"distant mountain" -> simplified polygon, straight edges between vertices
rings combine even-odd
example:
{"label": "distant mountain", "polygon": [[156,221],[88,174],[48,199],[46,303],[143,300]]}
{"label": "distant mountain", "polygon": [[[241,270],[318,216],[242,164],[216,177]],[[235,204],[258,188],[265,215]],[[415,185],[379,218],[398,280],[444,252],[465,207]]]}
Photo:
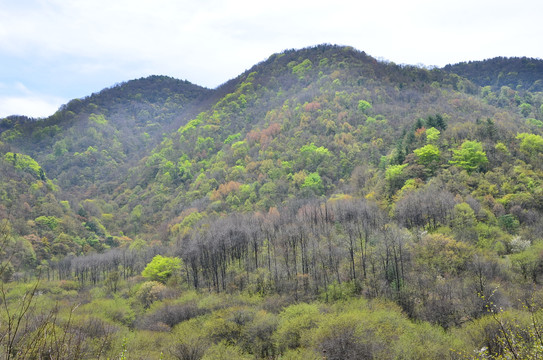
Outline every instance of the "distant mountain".
{"label": "distant mountain", "polygon": [[46,170],[50,177],[57,180],[57,184],[78,198],[90,187],[106,183],[121,176],[128,166],[135,163],[160,141],[162,134],[177,128],[198,113],[198,107],[212,91],[192,84],[188,82],[162,76],[152,76],[116,85],[82,99],[76,99],[63,106],[53,115],[45,119],[36,120],[24,117],[9,117],[1,121],[2,139],[6,140],[14,149],[34,157]]}
{"label": "distant mountain", "polygon": [[[0,194],[5,194],[0,202],[0,218],[10,218],[15,233],[26,237],[31,240],[48,238],[52,245],[42,257],[61,256],[71,252],[80,253],[89,249],[100,249],[113,238],[101,223],[102,213],[97,219],[94,200],[103,198],[125,179],[129,168],[135,164],[161,141],[163,134],[179,127],[199,112],[199,108],[213,91],[192,84],[188,82],[162,76],[152,76],[116,85],[82,99],[76,99],[63,106],[53,115],[44,119],[36,119],[20,116],[13,116],[0,120],[0,167]],[[38,176],[36,168],[43,172],[43,177]],[[63,244],[52,248],[53,241]],[[52,220],[49,225],[40,224],[47,220]]]}
{"label": "distant mountain", "polygon": [[[485,170],[504,165],[495,148],[498,143],[511,145],[509,163],[523,154],[515,138],[519,132],[540,134],[543,123],[540,92],[517,91],[515,86],[507,91],[482,90],[477,83],[505,62],[514,82],[525,84],[524,69],[537,68],[541,62],[520,60],[462,64],[430,70],[381,62],[350,47],[322,45],[276,54],[214,90],[166,77],[154,76],[117,85],[86,98],[73,100],[49,118],[38,120],[11,116],[0,122],[3,154],[14,153],[28,156],[41,166],[54,189],[55,198],[69,202],[71,214],[86,226],[80,237],[88,237],[88,230],[104,245],[107,238],[127,236],[165,241],[175,239],[186,233],[195,219],[211,218],[234,212],[256,212],[287,205],[296,199],[327,198],[338,196],[369,197],[393,208],[404,192],[405,184],[422,184],[435,178],[447,183],[455,150],[466,140],[478,140],[490,155]],[[21,235],[35,234],[53,240],[64,233],[61,226],[47,233],[33,226],[21,229]],[[435,128],[439,135],[430,145],[425,130]],[[452,70],[472,69],[474,76],[461,76]],[[423,160],[416,154],[416,149],[434,152]],[[9,156],[3,155],[6,167],[18,165]],[[465,194],[472,191],[463,185],[455,190]],[[539,86],[532,73],[531,90]],[[2,183],[10,182],[3,174]],[[33,214],[26,219],[36,222]]]}
{"label": "distant mountain", "polygon": [[450,73],[454,73],[470,80],[481,87],[490,86],[495,90],[499,90],[502,86],[506,86],[516,90],[522,90],[534,92],[538,92],[543,91],[543,60],[524,57],[515,57],[511,58],[503,57],[497,57],[489,60],[462,62],[457,64],[444,66],[443,70]]}

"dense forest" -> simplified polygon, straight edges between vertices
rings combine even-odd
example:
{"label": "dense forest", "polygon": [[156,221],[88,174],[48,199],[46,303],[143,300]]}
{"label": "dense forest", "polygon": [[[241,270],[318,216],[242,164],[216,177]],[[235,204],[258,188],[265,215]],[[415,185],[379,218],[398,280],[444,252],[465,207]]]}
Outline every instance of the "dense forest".
{"label": "dense forest", "polygon": [[499,58],[432,69],[382,62],[350,47],[323,45],[275,54],[214,90],[159,75],[133,80],[69,102],[47,119],[11,116],[0,120],[0,344],[3,359],[55,358],[164,359],[534,359],[543,357],[543,88],[543,60],[521,58]]}

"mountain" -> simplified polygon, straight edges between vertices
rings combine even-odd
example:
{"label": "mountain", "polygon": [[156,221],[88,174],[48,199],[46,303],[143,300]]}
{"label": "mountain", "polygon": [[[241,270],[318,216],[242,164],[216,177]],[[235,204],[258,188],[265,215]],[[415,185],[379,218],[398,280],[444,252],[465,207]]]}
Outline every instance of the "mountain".
{"label": "mountain", "polygon": [[[34,158],[59,190],[57,194],[80,214],[92,213],[97,222],[110,230],[99,232],[99,238],[106,234],[135,236],[139,234],[158,239],[173,237],[171,230],[187,211],[208,214],[222,214],[234,211],[266,211],[296,198],[327,197],[337,194],[363,195],[369,193],[385,202],[394,193],[383,184],[370,186],[367,178],[377,176],[388,167],[408,160],[414,177],[426,181],[432,177],[418,164],[412,151],[424,143],[421,131],[440,118],[443,143],[452,149],[468,137],[487,141],[487,148],[498,140],[509,142],[520,132],[539,129],[541,98],[524,91],[510,90],[493,93],[452,72],[460,66],[429,70],[380,62],[362,52],[349,47],[322,45],[300,50],[291,50],[276,54],[213,91],[167,77],[154,76],[117,85],[86,98],[73,100],[48,119],[36,120],[16,116],[1,121],[2,139],[12,150]],[[501,68],[528,68],[526,61],[500,59]],[[477,65],[486,69],[496,69],[496,59]],[[446,166],[450,153],[441,160],[441,166]]]}
{"label": "mountain", "polygon": [[495,91],[504,86],[514,89],[523,90],[534,92],[539,92],[543,91],[543,60],[523,57],[510,58],[502,57],[497,57],[489,60],[462,62],[457,64],[444,66],[443,70],[460,76],[468,79],[481,87],[490,86]]}
{"label": "mountain", "polygon": [[49,118],[36,120],[20,117],[8,117],[0,122],[0,129],[4,129],[2,138],[19,151],[34,157],[46,170],[50,178],[55,179],[62,188],[74,194],[80,194],[97,184],[104,185],[123,175],[130,166],[134,164],[160,141],[162,134],[180,126],[197,113],[198,106],[212,91],[186,82],[166,77],[154,76],[148,78],[130,81],[101,91],[86,98],[72,100]]}
{"label": "mountain", "polygon": [[[539,59],[501,58],[428,69],[382,62],[352,47],[321,45],[276,54],[213,90],[168,77],[154,76],[119,84],[83,99],[73,100],[48,119],[10,117],[0,120],[0,287],[3,303],[0,317],[13,318],[22,304],[32,304],[32,314],[20,317],[25,337],[0,324],[0,343],[12,353],[63,358],[125,357],[144,358],[476,358],[527,358],[540,350],[543,253],[543,97]],[[31,286],[25,280],[41,276],[45,283]],[[73,340],[78,346],[62,346],[61,339]],[[41,336],[52,328],[56,336]]]}
{"label": "mountain", "polygon": [[[484,133],[484,127],[489,125],[498,136],[494,140],[514,138],[517,132],[531,129],[513,103],[516,92],[499,96],[502,101],[512,102],[508,111],[481,100],[479,88],[470,81],[440,70],[429,70],[381,63],[363,53],[347,47],[320,46],[275,55],[219,88],[225,95],[209,109],[165,139],[144,162],[134,169],[135,182],[123,184],[113,196],[114,202],[120,206],[118,214],[125,214],[128,230],[130,214],[136,207],[143,212],[137,223],[149,221],[148,229],[172,228],[185,210],[192,209],[207,213],[227,213],[233,211],[264,211],[293,199],[315,196],[330,196],[336,193],[361,194],[374,192],[384,195],[382,187],[361,189],[353,185],[359,169],[370,169],[374,175],[406,156],[423,143],[416,130],[428,125],[418,119],[435,119],[436,115],[449,125],[442,135],[449,146],[454,147],[471,134]],[[423,174],[419,174],[424,180],[429,178]]]}
{"label": "mountain", "polygon": [[[68,236],[72,237],[69,244],[76,245],[73,237],[83,238],[82,243],[92,243],[100,249],[110,234],[91,216],[94,200],[100,199],[119,184],[119,179],[125,179],[128,170],[160,142],[163,135],[184,124],[199,111],[198,107],[205,103],[213,91],[179,80],[162,76],[152,76],[119,84],[82,99],[76,99],[63,106],[53,115],[44,119],[34,119],[23,117],[10,117],[0,120],[1,138],[5,143],[2,157],[5,162],[11,154],[16,154],[15,161],[11,160],[4,164],[7,170],[2,173],[3,188],[7,197],[0,206],[4,211],[4,217],[10,218],[18,235],[44,237],[51,241]],[[34,220],[44,216],[56,218],[62,226],[43,227],[35,224]],[[35,176],[33,185],[28,169],[28,162],[41,169],[43,177]],[[82,246],[67,246],[60,255],[64,255],[76,249],[75,253],[82,253]],[[11,162],[16,169],[8,170]],[[38,193],[30,188],[42,189]],[[23,156],[29,159],[23,164]],[[53,251],[49,256],[59,255]],[[26,197],[36,197],[30,201]],[[101,241],[94,241],[97,236]]]}

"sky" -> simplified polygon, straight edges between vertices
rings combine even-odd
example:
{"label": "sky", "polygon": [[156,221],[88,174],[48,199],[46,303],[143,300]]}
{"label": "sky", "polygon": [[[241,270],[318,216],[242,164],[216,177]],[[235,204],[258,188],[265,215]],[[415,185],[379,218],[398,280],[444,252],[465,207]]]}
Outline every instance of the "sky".
{"label": "sky", "polygon": [[276,0],[270,1],[242,0],[0,0],[0,118],[13,114],[40,117],[52,115],[60,106],[75,98],[81,98],[120,82],[152,75],[167,75],[213,89],[277,52],[325,43],[352,46],[374,57],[402,64],[437,66],[472,60],[481,60],[499,56],[522,56],[543,58],[542,24],[543,0],[376,0],[372,1],[362,0]]}

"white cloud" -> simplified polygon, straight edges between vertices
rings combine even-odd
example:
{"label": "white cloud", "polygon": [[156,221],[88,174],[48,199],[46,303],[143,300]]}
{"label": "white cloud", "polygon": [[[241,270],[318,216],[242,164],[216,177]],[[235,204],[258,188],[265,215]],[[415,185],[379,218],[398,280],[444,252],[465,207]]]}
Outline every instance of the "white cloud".
{"label": "white cloud", "polygon": [[66,103],[66,99],[53,98],[46,96],[41,97],[39,96],[0,96],[0,118],[1,118],[11,115],[24,115],[32,117],[46,117],[52,115],[62,104]]}
{"label": "white cloud", "polygon": [[10,115],[24,115],[32,117],[46,117],[51,115],[63,104],[67,102],[66,99],[45,94],[35,93],[30,90],[22,82],[17,82],[13,84],[0,83],[0,119]]}
{"label": "white cloud", "polygon": [[[146,1],[114,0],[44,1],[24,1],[28,6],[5,4],[6,10],[0,12],[0,45],[3,51],[23,55],[31,53],[50,57],[68,55],[91,59],[124,63],[138,61],[160,65],[169,70],[180,65],[202,62],[219,66],[221,61],[245,61],[235,55],[251,53],[253,45],[267,53],[292,46],[307,46],[329,41],[342,43],[349,41],[356,47],[366,51],[365,44],[401,56],[409,52],[416,54],[425,49],[437,55],[436,44],[443,56],[458,52],[470,59],[461,47],[484,35],[487,43],[477,43],[479,47],[496,46],[493,37],[515,33],[535,38],[543,5],[538,1],[520,0],[514,3],[501,0],[462,0],[437,2],[428,0],[398,1],[359,1],[347,0],[336,2],[318,0],[259,2],[244,0],[220,1],[184,1],[172,0]],[[412,45],[411,49],[404,47],[399,53],[393,45],[407,41]],[[505,50],[513,44],[502,43],[500,48]],[[212,57],[205,59],[198,57],[202,53]],[[524,38],[520,37],[516,41],[523,42]]]}

